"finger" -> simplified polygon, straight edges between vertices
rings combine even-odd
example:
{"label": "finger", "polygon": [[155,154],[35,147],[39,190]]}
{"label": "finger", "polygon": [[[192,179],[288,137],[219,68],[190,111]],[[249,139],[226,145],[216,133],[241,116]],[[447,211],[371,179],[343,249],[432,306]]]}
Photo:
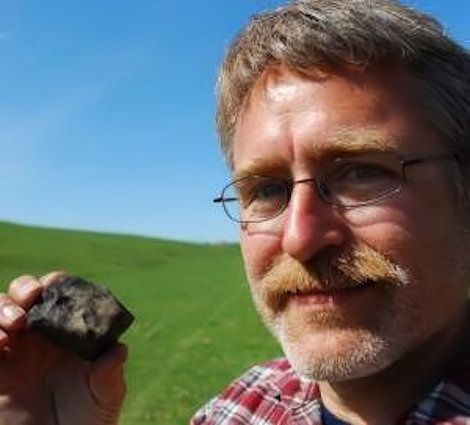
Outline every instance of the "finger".
{"label": "finger", "polygon": [[11,298],[4,294],[0,294],[0,327],[5,331],[10,331],[17,330],[25,326],[25,310],[15,303]]}
{"label": "finger", "polygon": [[115,408],[119,409],[125,397],[126,388],[124,374],[124,365],[128,356],[128,350],[126,346],[122,344],[117,344],[114,348],[102,356],[90,366],[89,382],[90,390],[97,401],[101,406],[109,408]]}
{"label": "finger", "polygon": [[60,283],[65,280],[68,276],[68,274],[63,271],[53,271],[41,277],[40,277],[39,281],[43,287],[47,287],[54,284]]}
{"label": "finger", "polygon": [[39,296],[43,289],[41,285],[37,279],[33,276],[25,275],[17,278],[10,283],[8,291],[8,296],[17,304],[27,310],[31,305]]}
{"label": "finger", "polygon": [[8,344],[9,342],[9,338],[7,333],[0,329],[0,350],[4,349]]}

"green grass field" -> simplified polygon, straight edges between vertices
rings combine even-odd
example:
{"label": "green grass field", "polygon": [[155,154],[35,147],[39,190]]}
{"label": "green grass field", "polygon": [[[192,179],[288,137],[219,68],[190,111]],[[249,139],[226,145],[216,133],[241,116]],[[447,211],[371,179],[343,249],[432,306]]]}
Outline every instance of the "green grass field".
{"label": "green grass field", "polygon": [[63,270],[106,285],[132,310],[136,317],[135,323],[124,339],[129,345],[131,354],[127,368],[128,394],[121,425],[155,424],[164,425],[186,424],[195,409],[214,395],[251,364],[279,355],[279,350],[265,330],[253,310],[243,274],[238,246],[232,245],[208,245],[190,244],[139,237],[68,231],[19,226],[0,222],[0,276],[3,287],[16,276],[23,274],[40,275],[52,270]]}

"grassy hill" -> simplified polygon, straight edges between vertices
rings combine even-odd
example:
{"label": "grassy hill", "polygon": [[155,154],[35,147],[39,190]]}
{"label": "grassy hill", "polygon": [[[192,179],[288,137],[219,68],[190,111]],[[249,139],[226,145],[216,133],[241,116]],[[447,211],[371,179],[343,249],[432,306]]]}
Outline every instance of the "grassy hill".
{"label": "grassy hill", "polygon": [[136,314],[136,321],[124,339],[130,347],[131,354],[127,370],[128,382],[128,396],[122,420],[122,425],[158,424],[163,425],[187,424],[192,412],[220,390],[233,378],[251,364],[278,355],[278,349],[264,329],[253,310],[244,279],[238,247],[234,245],[198,245],[138,237],[47,229],[21,226],[0,222],[0,281],[4,286],[15,277],[22,274],[40,275],[52,270],[63,270],[106,285]]}

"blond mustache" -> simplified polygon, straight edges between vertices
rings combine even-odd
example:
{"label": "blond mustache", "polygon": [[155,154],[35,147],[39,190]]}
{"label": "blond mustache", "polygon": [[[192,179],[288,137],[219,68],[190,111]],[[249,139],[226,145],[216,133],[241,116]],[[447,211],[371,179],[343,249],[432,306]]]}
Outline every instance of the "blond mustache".
{"label": "blond mustache", "polygon": [[273,311],[279,311],[283,309],[288,297],[293,294],[317,291],[331,291],[349,289],[379,282],[383,285],[391,287],[408,286],[409,278],[407,271],[390,260],[383,254],[364,244],[356,246],[351,250],[334,258],[323,256],[307,263],[300,262],[292,257],[283,257],[269,269],[261,281],[261,296]]}

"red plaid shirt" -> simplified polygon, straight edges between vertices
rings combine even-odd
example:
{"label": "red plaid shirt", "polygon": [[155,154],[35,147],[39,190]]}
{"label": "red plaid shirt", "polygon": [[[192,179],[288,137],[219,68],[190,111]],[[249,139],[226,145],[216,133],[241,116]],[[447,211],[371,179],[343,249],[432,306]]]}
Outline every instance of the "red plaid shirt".
{"label": "red plaid shirt", "polygon": [[[231,384],[222,394],[211,401],[198,412],[191,421],[191,425],[322,425],[320,395],[318,385],[314,382],[302,380],[292,368],[286,359],[280,359],[253,368]],[[446,379],[442,381],[430,392],[426,398],[416,405],[399,420],[396,424],[405,425],[470,425],[470,359],[462,363],[458,369]]]}

